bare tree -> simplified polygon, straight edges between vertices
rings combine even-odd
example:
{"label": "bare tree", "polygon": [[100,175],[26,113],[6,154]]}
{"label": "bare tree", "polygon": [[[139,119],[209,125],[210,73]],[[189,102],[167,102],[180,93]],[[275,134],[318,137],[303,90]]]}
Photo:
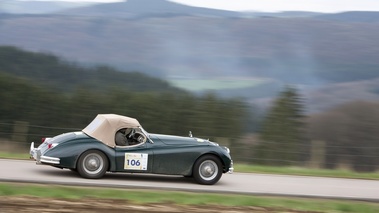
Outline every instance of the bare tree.
{"label": "bare tree", "polygon": [[326,142],[326,163],[325,167],[330,168],[335,168],[342,165],[347,165],[358,171],[374,171],[377,169],[379,161],[379,102],[356,101],[341,105],[329,111],[314,115],[311,116],[308,121],[309,127],[309,137],[314,140],[322,140]]}

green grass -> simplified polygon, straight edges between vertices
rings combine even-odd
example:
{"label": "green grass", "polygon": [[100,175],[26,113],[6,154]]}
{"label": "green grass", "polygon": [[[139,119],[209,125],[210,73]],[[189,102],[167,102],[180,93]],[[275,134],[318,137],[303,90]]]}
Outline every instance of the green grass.
{"label": "green grass", "polygon": [[347,201],[329,200],[315,199],[293,198],[264,197],[244,195],[224,195],[209,193],[197,193],[164,191],[144,190],[113,189],[103,188],[75,187],[50,185],[24,184],[0,183],[0,200],[2,196],[25,196],[72,199],[90,198],[107,199],[119,199],[138,204],[151,203],[172,203],[184,205],[196,205],[249,206],[262,207],[280,209],[289,209],[307,211],[331,212],[335,213],[342,212],[373,213],[379,212],[379,204],[359,201]]}
{"label": "green grass", "polygon": [[233,89],[239,89],[253,87],[266,82],[268,80],[247,78],[248,79],[170,79],[168,80],[173,86],[187,90],[195,92],[206,90],[210,90]]}
{"label": "green grass", "polygon": [[379,180],[379,172],[372,172],[368,173],[358,172],[348,170],[336,169],[315,169],[300,167],[286,167],[264,166],[255,165],[239,164],[235,164],[234,168],[236,172],[259,173],[271,174],[294,175],[312,176],[329,177],[347,178],[366,179],[370,179]]}
{"label": "green grass", "polygon": [[27,153],[18,153],[2,152],[0,150],[0,158],[15,159],[29,159],[29,156],[31,156]]}

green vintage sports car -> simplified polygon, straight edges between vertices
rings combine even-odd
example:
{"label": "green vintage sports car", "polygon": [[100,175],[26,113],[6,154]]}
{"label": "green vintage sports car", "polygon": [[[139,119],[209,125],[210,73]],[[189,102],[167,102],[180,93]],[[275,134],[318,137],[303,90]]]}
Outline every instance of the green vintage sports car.
{"label": "green vintage sports car", "polygon": [[212,185],[218,182],[223,173],[233,173],[233,162],[231,158],[229,149],[207,140],[190,136],[186,137],[174,136],[158,134],[151,134],[145,131],[136,119],[124,116],[113,114],[100,114],[85,128],[79,132],[72,132],[66,133],[50,138],[46,138],[38,148],[34,148],[34,142],[31,143],[30,152],[31,158],[36,160],[38,164],[42,164],[49,165],[60,168],[67,168],[71,170],[76,171],[84,178],[102,178],[108,170],[108,172],[145,173],[177,175],[182,175],[186,177],[192,177],[200,184]]}

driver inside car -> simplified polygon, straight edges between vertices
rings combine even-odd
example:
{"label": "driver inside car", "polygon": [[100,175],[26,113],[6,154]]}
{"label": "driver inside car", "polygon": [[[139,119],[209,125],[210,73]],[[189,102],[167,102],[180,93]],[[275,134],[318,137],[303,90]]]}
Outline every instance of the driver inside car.
{"label": "driver inside car", "polygon": [[124,129],[121,129],[116,132],[115,139],[116,145],[121,146],[128,146],[129,144],[128,140],[126,136],[126,132],[127,130],[126,128],[122,128]]}

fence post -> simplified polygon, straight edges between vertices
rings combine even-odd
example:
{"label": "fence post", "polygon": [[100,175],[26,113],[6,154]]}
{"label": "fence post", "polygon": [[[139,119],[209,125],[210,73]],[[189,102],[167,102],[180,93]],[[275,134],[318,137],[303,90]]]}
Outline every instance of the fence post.
{"label": "fence post", "polygon": [[217,137],[215,138],[216,140],[214,141],[223,146],[231,147],[230,146],[230,140],[229,138],[221,137]]}
{"label": "fence post", "polygon": [[325,159],[325,143],[324,141],[316,140],[312,140],[311,143],[311,153],[309,165],[312,168],[317,168],[319,169],[324,167]]}
{"label": "fence post", "polygon": [[12,141],[15,142],[25,143],[27,140],[27,136],[29,125],[29,123],[28,122],[20,121],[15,121],[14,123],[13,130]]}

